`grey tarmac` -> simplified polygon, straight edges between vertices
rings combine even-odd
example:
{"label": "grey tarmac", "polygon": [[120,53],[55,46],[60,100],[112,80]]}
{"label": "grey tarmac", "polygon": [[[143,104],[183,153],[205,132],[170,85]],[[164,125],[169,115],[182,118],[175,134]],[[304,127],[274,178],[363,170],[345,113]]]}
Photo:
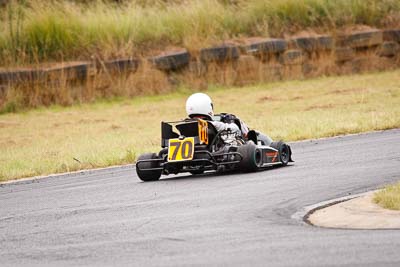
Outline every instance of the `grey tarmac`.
{"label": "grey tarmac", "polygon": [[237,174],[167,177],[157,182],[143,183],[137,177],[133,167],[106,169],[1,185],[0,190],[0,266],[185,266],[189,265],[238,266],[400,266],[400,230],[351,230],[314,227],[291,217],[307,206],[331,199],[366,192],[400,180],[400,129],[379,132],[292,143],[295,163],[289,166],[248,174]]}

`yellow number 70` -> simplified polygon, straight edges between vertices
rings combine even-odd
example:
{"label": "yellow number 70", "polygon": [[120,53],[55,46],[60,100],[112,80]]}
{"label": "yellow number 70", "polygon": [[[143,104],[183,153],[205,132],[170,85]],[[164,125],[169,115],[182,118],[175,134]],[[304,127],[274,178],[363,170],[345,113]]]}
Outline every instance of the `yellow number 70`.
{"label": "yellow number 70", "polygon": [[189,141],[182,141],[184,142],[178,141],[171,141],[170,144],[170,149],[172,149],[172,153],[171,158],[168,159],[171,160],[186,160],[191,158],[193,153],[193,147],[191,142]]}

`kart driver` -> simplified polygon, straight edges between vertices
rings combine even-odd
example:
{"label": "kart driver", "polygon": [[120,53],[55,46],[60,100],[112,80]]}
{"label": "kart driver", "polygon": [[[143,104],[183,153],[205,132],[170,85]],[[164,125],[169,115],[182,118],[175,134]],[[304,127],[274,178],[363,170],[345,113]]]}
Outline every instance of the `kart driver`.
{"label": "kart driver", "polygon": [[[235,116],[236,115],[223,113],[220,117],[214,117],[213,105],[211,98],[207,94],[201,93],[195,93],[188,98],[186,102],[186,109],[187,115],[191,118],[197,118],[207,120],[211,122],[214,126],[218,132],[229,129],[233,133],[246,137],[249,130],[245,123]],[[215,118],[220,118],[218,122]]]}

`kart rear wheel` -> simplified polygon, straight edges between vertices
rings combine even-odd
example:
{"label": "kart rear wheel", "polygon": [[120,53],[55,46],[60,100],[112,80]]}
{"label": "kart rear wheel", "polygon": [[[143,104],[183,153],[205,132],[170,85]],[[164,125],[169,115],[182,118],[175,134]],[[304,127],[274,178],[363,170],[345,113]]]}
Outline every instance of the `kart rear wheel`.
{"label": "kart rear wheel", "polygon": [[279,154],[279,161],[283,164],[281,165],[286,166],[290,160],[291,157],[290,152],[289,146],[282,141],[278,141],[280,142],[275,142],[271,143],[271,147],[275,148],[278,150]]}
{"label": "kart rear wheel", "polygon": [[[141,180],[145,182],[152,181],[158,181],[161,176],[162,171],[160,170],[140,170],[140,169],[136,167],[136,172],[138,176]],[[156,153],[146,153],[139,156],[138,161],[142,160],[157,159],[158,159],[158,157]],[[155,168],[159,167],[159,166],[157,162],[144,162],[140,164],[141,169],[146,169]]]}
{"label": "kart rear wheel", "polygon": [[246,172],[252,172],[256,171],[261,168],[262,164],[262,153],[260,149],[251,141],[245,145],[239,146],[237,152],[241,153],[242,159],[239,164],[239,169]]}

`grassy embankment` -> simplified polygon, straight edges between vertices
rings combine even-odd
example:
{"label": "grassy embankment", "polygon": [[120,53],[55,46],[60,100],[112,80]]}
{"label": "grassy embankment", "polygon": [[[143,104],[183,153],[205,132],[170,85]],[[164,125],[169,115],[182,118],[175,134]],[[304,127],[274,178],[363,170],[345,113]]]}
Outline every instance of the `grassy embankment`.
{"label": "grassy embankment", "polygon": [[[123,99],[69,107],[56,106],[45,109],[37,109],[22,113],[6,114],[0,115],[0,180],[16,179],[15,178],[120,164],[132,163],[138,155],[146,151],[158,151],[160,140],[160,120],[174,120],[185,117],[185,101],[191,90],[181,89],[179,91],[161,96],[145,96],[132,99]],[[217,112],[231,112],[238,115],[252,127],[267,133],[274,139],[282,139],[290,141],[400,127],[400,70],[390,72],[349,76],[322,78],[306,81],[292,81],[258,85],[240,88],[213,88],[206,91],[213,99]]]}
{"label": "grassy embankment", "polygon": [[374,202],[381,206],[382,207],[388,209],[396,210],[400,210],[400,183],[397,183],[397,184],[389,186],[382,190],[376,193],[375,194],[374,198]]}
{"label": "grassy embankment", "polygon": [[[102,60],[123,57],[145,57],[156,54],[160,51],[180,47],[185,47],[190,50],[192,55],[196,55],[199,48],[219,43],[223,40],[243,41],[244,36],[284,37],[302,31],[335,34],[335,31],[360,24],[383,28],[388,27],[400,27],[400,0],[282,0],[278,1],[266,0],[126,0],[119,4],[112,0],[103,2],[95,0],[83,1],[59,0],[55,1],[33,0],[10,0],[11,4],[0,8],[0,71],[14,67],[18,69],[25,66],[52,65],[55,61],[59,67],[66,61],[95,61],[99,67]],[[104,98],[159,94],[176,90],[166,73],[152,68],[143,60],[138,72],[127,75],[113,75],[104,70],[82,84],[67,80],[65,75],[55,75],[40,82],[13,85],[5,90],[0,90],[0,113],[20,111],[28,108],[58,104],[66,106],[76,103],[92,102]],[[203,88],[214,81],[204,82],[204,77],[193,77],[189,71],[184,71],[180,76],[187,87]],[[234,80],[236,73],[227,74],[227,80]]]}
{"label": "grassy embankment", "polygon": [[145,51],[162,50],[169,46],[179,46],[193,50],[228,39],[250,36],[280,37],[303,30],[311,28],[318,31],[331,32],[338,28],[360,24],[376,27],[394,27],[400,25],[400,0],[292,0],[195,0],[191,1],[177,0],[153,0],[147,1],[139,0],[123,1],[123,4],[117,4],[113,1],[89,1],[85,4],[79,4],[75,1],[13,0],[11,5],[0,9],[0,66],[17,66],[43,62],[117,57],[141,54]]}

